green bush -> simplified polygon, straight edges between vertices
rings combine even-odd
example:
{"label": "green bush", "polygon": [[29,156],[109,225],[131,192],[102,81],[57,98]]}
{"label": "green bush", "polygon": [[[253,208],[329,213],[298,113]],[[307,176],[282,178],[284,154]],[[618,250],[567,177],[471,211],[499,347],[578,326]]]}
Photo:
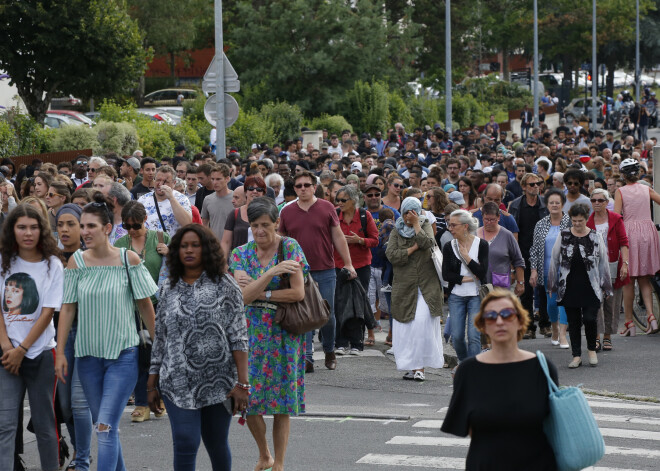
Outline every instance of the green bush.
{"label": "green bush", "polygon": [[[397,123],[398,122],[402,124],[406,130],[412,130],[415,126],[415,121],[410,108],[402,96],[397,92],[390,92],[388,96],[388,104],[390,119],[390,123]],[[377,129],[371,129],[366,131],[368,132],[374,133]],[[408,98],[408,102],[413,101]]]}
{"label": "green bush", "polygon": [[4,121],[0,121],[0,158],[10,157],[16,155],[18,149],[18,145],[15,134],[12,128],[8,123]]}
{"label": "green bush", "polygon": [[187,155],[191,156],[201,151],[201,147],[207,143],[208,139],[208,133],[207,135],[207,139],[202,140],[196,130],[191,124],[189,120],[183,120],[178,126],[168,126],[169,135],[175,146],[181,144],[183,144],[187,149]]}
{"label": "green bush", "polygon": [[38,124],[31,116],[25,114],[21,114],[17,108],[11,108],[0,116],[0,121],[4,122],[10,126],[14,134],[15,146],[16,146],[15,155],[35,154],[49,151],[50,146],[49,137],[53,134],[45,131],[42,125]]}
{"label": "green bush", "polygon": [[343,130],[347,129],[353,132],[353,129],[349,122],[341,115],[334,115],[322,114],[322,115],[314,118],[306,124],[310,130],[319,130],[326,129],[329,135],[335,134],[339,135]]}
{"label": "green bush", "polygon": [[356,81],[352,89],[347,92],[346,99],[343,105],[344,112],[342,113],[354,126],[358,133],[367,132],[372,132],[389,127],[390,120],[389,111],[389,98],[387,85],[375,80],[372,84],[360,81]]}
{"label": "green bush", "polygon": [[98,154],[102,154],[114,152],[120,155],[131,155],[138,147],[139,142],[135,125],[125,122],[121,122],[101,121],[95,128],[97,141],[93,151]]}
{"label": "green bush", "polygon": [[98,148],[98,143],[96,135],[96,129],[93,129],[86,126],[67,126],[54,130],[54,137],[52,141],[52,149],[55,151],[64,151],[90,149]]}
{"label": "green bush", "polygon": [[283,142],[300,136],[300,131],[303,119],[302,113],[300,109],[297,105],[292,105],[285,102],[278,102],[276,103],[270,102],[263,105],[260,110],[261,117],[272,125],[275,135],[275,139],[279,142]]}
{"label": "green bush", "polygon": [[175,145],[170,137],[169,130],[169,125],[165,124],[160,124],[150,120],[139,120],[136,124],[139,146],[145,156],[153,157],[159,160],[166,156],[173,156]]}
{"label": "green bush", "polygon": [[247,156],[251,150],[252,143],[260,143],[264,142],[272,144],[276,141],[275,131],[272,122],[265,120],[261,114],[254,111],[248,110],[246,111],[241,111],[235,124],[226,129],[226,142],[227,146],[234,146],[238,148],[242,156]]}
{"label": "green bush", "polygon": [[416,127],[423,127],[426,125],[433,127],[437,122],[444,128],[445,115],[444,101],[434,98],[425,97],[415,97],[410,100],[410,107],[414,123]]}
{"label": "green bush", "polygon": [[123,106],[117,103],[113,100],[106,100],[104,99],[99,108],[100,115],[98,119],[100,121],[123,122],[138,122],[136,121],[150,119],[136,111],[137,107],[134,103],[129,103]]}

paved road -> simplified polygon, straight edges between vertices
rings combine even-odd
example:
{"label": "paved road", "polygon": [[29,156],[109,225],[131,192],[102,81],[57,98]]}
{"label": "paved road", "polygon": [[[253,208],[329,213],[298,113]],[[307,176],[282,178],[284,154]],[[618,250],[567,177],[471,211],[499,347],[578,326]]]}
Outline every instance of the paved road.
{"label": "paved road", "polygon": [[[340,357],[338,369],[332,373],[321,366],[306,378],[307,416],[293,419],[287,461],[287,471],[306,471],[330,468],[341,471],[395,471],[403,467],[441,469],[463,469],[469,441],[439,433],[439,427],[452,392],[450,370],[428,370],[425,383],[404,382],[382,343],[384,336],[379,335],[377,348],[368,350],[362,357]],[[558,367],[561,384],[581,384],[588,390],[638,396],[660,397],[660,336],[639,336],[635,338],[614,338],[614,351],[601,355],[598,368],[584,367],[569,371],[570,352],[551,347],[547,338],[520,342],[522,347],[532,351],[540,348]],[[595,470],[656,470],[660,451],[660,403],[630,402],[619,397],[589,396],[608,447],[608,453]],[[139,424],[130,423],[130,408],[126,408],[120,426],[125,458],[130,470],[171,470],[171,441],[168,417]],[[233,421],[230,438],[235,470],[252,470],[258,454],[248,430]],[[26,431],[26,461],[31,471],[39,470],[34,436]],[[206,471],[212,468],[202,445],[197,470]],[[271,430],[273,420],[266,419]]]}

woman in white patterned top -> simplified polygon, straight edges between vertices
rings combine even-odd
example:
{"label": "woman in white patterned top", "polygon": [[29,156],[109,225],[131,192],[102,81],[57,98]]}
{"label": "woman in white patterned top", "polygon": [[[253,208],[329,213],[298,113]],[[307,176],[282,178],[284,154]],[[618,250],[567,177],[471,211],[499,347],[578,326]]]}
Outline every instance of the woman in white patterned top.
{"label": "woman in white patterned top", "polygon": [[98,441],[97,471],[125,471],[118,433],[119,420],[137,380],[137,368],[139,338],[136,327],[133,300],[137,303],[138,308],[151,337],[154,338],[154,312],[150,297],[158,290],[148,271],[136,253],[111,246],[107,237],[112,229],[113,204],[98,191],[91,202],[85,206],[81,218],[81,234],[87,250],[77,252],[70,258],[65,275],[63,304],[58,325],[58,349],[55,366],[56,374],[64,383],[68,367],[64,350],[77,305],[78,309],[78,327],[75,345],[76,368],[92,414]]}

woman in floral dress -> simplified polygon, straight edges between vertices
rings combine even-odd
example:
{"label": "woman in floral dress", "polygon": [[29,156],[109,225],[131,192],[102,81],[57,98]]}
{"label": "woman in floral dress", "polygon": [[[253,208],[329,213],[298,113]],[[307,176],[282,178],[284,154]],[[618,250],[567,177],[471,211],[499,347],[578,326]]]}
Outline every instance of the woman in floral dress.
{"label": "woman in floral dress", "polygon": [[[294,239],[279,236],[276,231],[278,224],[278,210],[273,201],[265,196],[251,201],[247,211],[248,220],[255,240],[233,250],[230,259],[230,270],[242,289],[248,328],[249,344],[248,370],[251,388],[247,424],[259,448],[259,460],[254,471],[270,469],[274,471],[283,471],[289,432],[289,416],[304,413],[305,336],[292,334],[285,331],[274,320],[278,302],[294,302],[304,299],[304,276],[308,276],[309,268],[301,247]],[[264,415],[274,415],[273,438],[275,454],[271,455],[267,442]],[[289,276],[291,289],[279,289],[281,276]],[[278,250],[282,244],[282,261],[278,263]]]}

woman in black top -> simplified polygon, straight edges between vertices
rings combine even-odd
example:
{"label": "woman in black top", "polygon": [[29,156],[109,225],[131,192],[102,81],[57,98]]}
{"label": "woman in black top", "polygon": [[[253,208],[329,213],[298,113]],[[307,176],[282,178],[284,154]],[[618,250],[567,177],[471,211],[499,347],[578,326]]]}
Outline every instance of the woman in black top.
{"label": "woman in black top", "polygon": [[[548,386],[546,377],[534,353],[518,349],[518,342],[523,336],[530,321],[528,312],[523,308],[518,298],[508,290],[496,289],[483,300],[480,311],[475,320],[477,329],[490,337],[492,349],[461,362],[456,373],[452,398],[441,431],[460,436],[471,435],[471,441],[466,463],[466,470],[549,471],[557,470],[554,453],[543,431],[543,422],[549,413]],[[549,371],[554,382],[558,384],[557,371],[554,365],[548,360]]]}

